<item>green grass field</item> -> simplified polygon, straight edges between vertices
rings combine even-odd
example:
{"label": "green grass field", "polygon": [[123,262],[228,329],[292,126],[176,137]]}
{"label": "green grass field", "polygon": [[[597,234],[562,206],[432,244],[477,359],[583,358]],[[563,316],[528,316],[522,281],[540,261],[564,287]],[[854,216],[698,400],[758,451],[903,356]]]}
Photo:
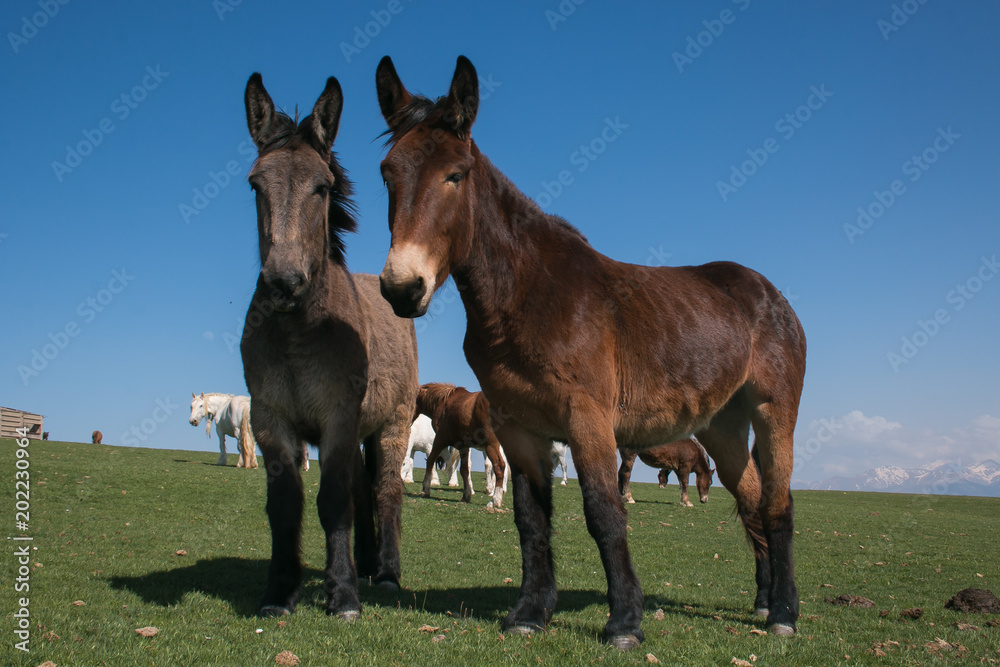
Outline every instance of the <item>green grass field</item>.
{"label": "green grass field", "polygon": [[[500,621],[516,597],[520,580],[520,557],[512,510],[487,513],[482,474],[474,477],[478,493],[470,505],[460,503],[458,489],[436,489],[431,499],[418,498],[418,484],[407,485],[403,508],[403,592],[390,595],[362,585],[362,620],[348,626],[323,614],[323,540],[313,501],[307,499],[303,556],[308,565],[299,611],[283,620],[254,617],[266,578],[270,540],[266,516],[264,471],[214,466],[217,454],[33,441],[30,445],[30,529],[24,534],[15,526],[15,441],[0,439],[7,545],[2,564],[2,665],[210,665],[272,665],[281,651],[290,651],[305,665],[649,664],[648,653],[662,664],[729,665],[736,658],[758,665],[877,664],[881,665],[996,664],[1000,661],[1000,627],[987,625],[999,615],[962,615],[942,608],[947,599],[966,586],[1000,591],[1000,499],[802,491],[796,493],[796,565],[802,617],[794,639],[760,635],[763,623],[749,614],[753,593],[752,559],[727,491],[713,486],[708,504],[686,509],[679,506],[677,487],[632,484],[637,503],[629,507],[630,547],[646,595],[645,642],[639,650],[624,655],[598,642],[607,612],[604,575],[595,546],[585,529],[579,485],[555,486],[554,548],[560,601],[548,632],[534,637],[503,636]],[[15,593],[18,543],[8,537],[31,535],[30,593]],[[18,598],[29,597],[30,654],[14,649]],[[846,592],[875,600],[874,609],[836,607],[823,601]],[[307,495],[314,499],[320,477],[316,468],[305,474]],[[900,619],[901,610],[923,607],[919,620]],[[147,626],[159,628],[156,637],[140,637],[134,630]]]}

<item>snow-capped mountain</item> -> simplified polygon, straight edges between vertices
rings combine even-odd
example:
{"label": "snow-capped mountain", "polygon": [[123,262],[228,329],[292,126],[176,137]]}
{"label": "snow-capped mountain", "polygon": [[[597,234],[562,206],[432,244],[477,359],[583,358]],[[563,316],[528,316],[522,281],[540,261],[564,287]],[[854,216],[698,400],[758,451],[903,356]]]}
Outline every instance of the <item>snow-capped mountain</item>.
{"label": "snow-capped mountain", "polygon": [[804,482],[793,479],[793,488],[806,489],[852,491],[871,491],[952,495],[964,495],[1000,497],[1000,462],[987,460],[976,464],[963,467],[947,461],[939,461],[917,468],[904,468],[896,466],[881,466],[852,477],[836,476],[817,482]]}

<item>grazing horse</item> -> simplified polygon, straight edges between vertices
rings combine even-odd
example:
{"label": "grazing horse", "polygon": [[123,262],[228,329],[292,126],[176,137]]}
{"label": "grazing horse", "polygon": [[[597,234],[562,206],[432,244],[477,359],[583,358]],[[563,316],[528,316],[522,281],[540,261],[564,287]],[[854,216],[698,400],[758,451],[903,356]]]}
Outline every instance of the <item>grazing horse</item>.
{"label": "grazing horse", "polygon": [[[411,426],[408,448],[402,464],[401,475],[404,483],[412,483],[414,463],[413,452],[420,451],[427,455],[432,451],[435,434],[431,420],[428,416],[421,414],[416,417]],[[443,468],[449,479],[448,486],[453,487],[458,487],[458,470],[460,455],[456,450],[449,448],[443,453],[443,457],[438,459],[437,464],[432,471],[431,484],[439,487],[440,483],[437,468]]]}
{"label": "grazing horse", "polygon": [[[492,465],[496,483],[488,490],[492,497],[489,507],[501,508],[504,490],[503,486],[506,468],[500,444],[493,430],[489,403],[482,392],[469,392],[464,388],[445,383],[429,383],[421,386],[417,399],[416,412],[430,416],[436,434],[432,451],[427,456],[427,470],[424,478],[422,495],[429,498],[432,466],[443,449],[450,446],[466,454],[471,447],[481,449]],[[472,488],[468,455],[463,455],[461,469],[464,485],[462,502],[471,502]]]}
{"label": "grazing horse", "polygon": [[103,436],[102,432],[98,430],[94,430],[92,434],[92,444],[102,444],[102,440]]}
{"label": "grazing horse", "polygon": [[[212,393],[196,395],[192,393],[191,409],[189,423],[196,427],[204,417],[206,425],[206,435],[210,438],[210,428],[213,421],[216,425],[216,431],[220,444],[220,456],[216,464],[224,467],[227,463],[225,439],[227,435],[237,439],[239,456],[237,464],[237,468],[257,468],[256,445],[250,424],[250,397],[219,393]],[[307,459],[304,464],[308,470]]]}
{"label": "grazing horse", "polygon": [[630,489],[630,479],[636,456],[645,464],[658,469],[659,488],[665,488],[669,474],[672,470],[677,477],[680,488],[680,501],[682,506],[694,507],[689,500],[687,487],[690,473],[695,471],[700,503],[707,503],[709,489],[714,471],[710,466],[707,454],[691,437],[679,441],[662,445],[638,452],[632,451],[621,451],[622,462],[618,472],[619,491],[626,503],[635,504]]}
{"label": "grazing horse", "polygon": [[[259,155],[247,178],[255,194],[261,268],[240,343],[246,383],[253,399],[252,426],[264,458],[267,475],[267,513],[273,538],[268,580],[259,611],[263,617],[291,613],[297,605],[302,571],[300,552],[304,497],[299,469],[303,440],[318,446],[321,473],[317,499],[318,513],[326,538],[325,592],[327,613],[349,621],[360,617],[359,575],[383,587],[398,590],[400,575],[399,545],[402,495],[401,466],[407,446],[418,386],[416,337],[413,323],[396,317],[379,293],[378,278],[368,274],[351,275],[345,263],[343,234],[356,228],[350,196],[352,187],[332,150],[344,101],[338,79],[330,77],[312,112],[299,123],[277,111],[258,74],[252,74],[245,89],[247,124]],[[354,559],[351,555],[351,527],[355,528]]]}
{"label": "grazing horse", "polygon": [[[522,193],[482,154],[470,134],[479,104],[477,75],[470,61],[460,56],[448,94],[435,101],[409,94],[387,56],[376,70],[378,100],[389,129],[389,150],[380,167],[387,189],[391,245],[381,277],[382,292],[399,316],[420,317],[450,273],[458,286],[467,315],[464,355],[499,418],[497,433],[512,467],[515,518],[520,537],[523,575],[519,599],[504,621],[508,631],[539,632],[551,618],[557,597],[551,547],[551,439],[568,441],[582,490],[587,526],[598,547],[607,579],[610,614],[603,636],[617,648],[634,648],[642,639],[643,595],[627,549],[626,510],[616,485],[617,448],[640,450],[694,434],[717,463],[722,484],[737,498],[738,511],[753,542],[757,566],[757,610],[768,615],[771,634],[793,634],[799,608],[792,563],[793,513],[789,487],[793,458],[793,434],[805,371],[806,342],[802,327],[784,296],[760,274],[732,262],[716,262],[700,266],[652,267],[617,262],[597,252],[574,226],[542,210]],[[759,475],[747,449],[751,423],[761,459]]]}

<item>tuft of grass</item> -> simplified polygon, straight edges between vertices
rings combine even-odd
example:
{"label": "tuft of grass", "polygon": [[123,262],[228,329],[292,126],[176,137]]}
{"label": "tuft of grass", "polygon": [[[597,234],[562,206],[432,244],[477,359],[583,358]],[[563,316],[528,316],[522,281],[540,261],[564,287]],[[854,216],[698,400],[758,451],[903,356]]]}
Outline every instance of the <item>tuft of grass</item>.
{"label": "tuft of grass", "polygon": [[[578,483],[554,487],[554,550],[560,598],[548,631],[534,637],[504,636],[500,622],[519,594],[521,557],[511,509],[487,512],[482,474],[473,477],[478,492],[471,504],[460,503],[460,489],[435,488],[430,499],[419,498],[420,472],[403,497],[402,592],[389,594],[362,584],[363,618],[348,625],[324,615],[322,586],[323,538],[313,502],[319,487],[318,465],[304,475],[307,499],[303,545],[305,566],[302,600],[294,616],[260,620],[254,615],[265,584],[270,553],[264,471],[215,466],[212,453],[32,441],[30,448],[31,556],[29,593],[13,590],[18,567],[11,539],[3,562],[0,601],[6,635],[0,646],[0,665],[37,665],[48,659],[59,665],[271,665],[283,650],[296,654],[303,665],[364,664],[392,665],[601,663],[610,665],[645,664],[650,653],[663,664],[730,664],[734,657],[761,665],[826,665],[836,663],[903,665],[986,663],[1000,661],[1000,628],[987,625],[992,616],[964,616],[942,608],[948,598],[966,586],[1000,591],[996,539],[1000,531],[1000,499],[796,491],[796,570],[802,615],[796,638],[755,635],[765,624],[752,616],[753,562],[727,492],[713,487],[708,505],[681,508],[677,488],[635,483],[629,513],[630,549],[646,595],[645,644],[625,655],[598,642],[607,616],[606,584],[597,549],[586,529]],[[15,536],[14,442],[0,439],[0,460],[6,482],[0,495],[9,520],[7,536]],[[14,649],[14,614],[20,597],[30,598],[30,654]],[[836,607],[823,601],[845,592],[875,600],[872,609]],[[900,618],[901,611],[917,606],[925,611],[918,620]],[[157,626],[156,637],[138,637],[135,628]],[[959,630],[957,622],[975,624],[979,630]]]}

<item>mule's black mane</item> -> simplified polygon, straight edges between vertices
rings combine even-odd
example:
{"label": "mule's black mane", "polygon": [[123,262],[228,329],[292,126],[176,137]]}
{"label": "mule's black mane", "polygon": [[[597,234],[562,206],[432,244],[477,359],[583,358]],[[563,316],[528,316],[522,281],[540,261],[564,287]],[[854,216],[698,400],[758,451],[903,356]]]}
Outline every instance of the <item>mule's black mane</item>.
{"label": "mule's black mane", "polygon": [[351,197],[354,192],[354,186],[348,175],[347,171],[339,162],[334,151],[324,155],[325,148],[313,131],[312,115],[307,116],[298,123],[282,111],[275,111],[274,130],[267,143],[258,149],[259,157],[287,146],[292,148],[299,142],[307,144],[316,150],[327,161],[327,165],[334,177],[334,185],[329,194],[328,220],[330,235],[330,257],[335,261],[343,264],[346,245],[341,232],[353,232],[357,231],[356,207]]}

